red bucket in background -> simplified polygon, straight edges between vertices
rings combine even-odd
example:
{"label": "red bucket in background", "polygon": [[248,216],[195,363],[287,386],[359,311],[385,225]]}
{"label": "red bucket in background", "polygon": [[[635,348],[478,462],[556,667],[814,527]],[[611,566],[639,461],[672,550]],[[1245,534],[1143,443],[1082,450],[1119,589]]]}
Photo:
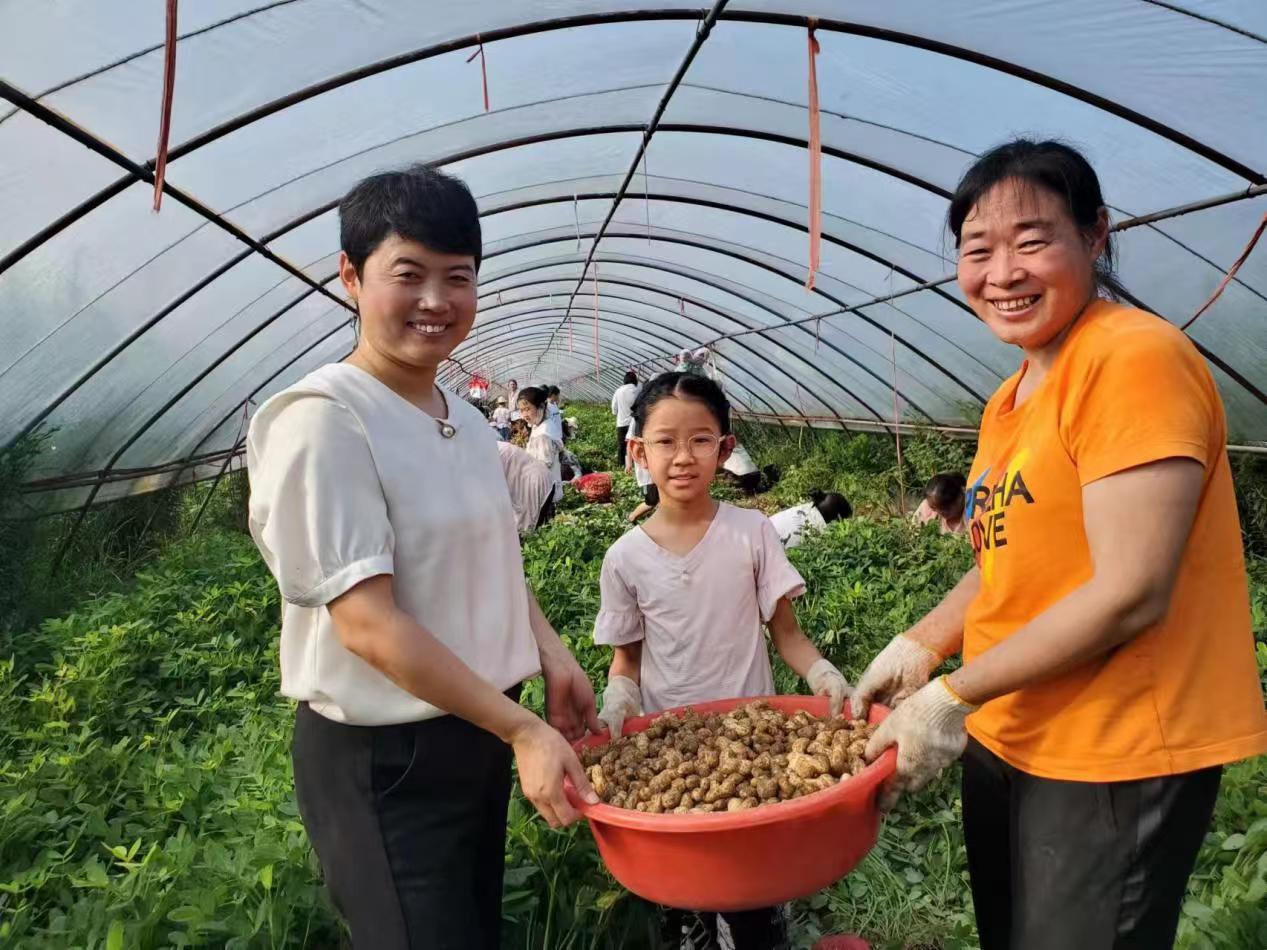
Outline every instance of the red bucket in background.
{"label": "red bucket in background", "polygon": [[[564,786],[572,804],[586,817],[605,864],[617,880],[635,894],[661,905],[701,911],[731,911],[770,906],[815,893],[851,871],[875,844],[880,822],[877,800],[879,785],[896,771],[896,749],[891,748],[858,774],[827,789],[793,800],[737,812],[701,814],[651,814],[600,804],[586,805],[567,782]],[[825,717],[828,711],[827,698],[803,696],[760,697],[772,707],[790,715],[800,710]],[[699,714],[724,713],[760,698],[747,697],[691,705]],[[626,719],[624,733],[644,731],[659,714]],[[607,735],[590,736],[574,744],[578,750],[607,743]],[[872,705],[869,721],[879,722],[889,713],[885,707]],[[680,715],[686,707],[668,711]]]}
{"label": "red bucket in background", "polygon": [[589,503],[606,503],[611,501],[613,483],[610,474],[604,473],[593,473],[575,478],[574,484]]}

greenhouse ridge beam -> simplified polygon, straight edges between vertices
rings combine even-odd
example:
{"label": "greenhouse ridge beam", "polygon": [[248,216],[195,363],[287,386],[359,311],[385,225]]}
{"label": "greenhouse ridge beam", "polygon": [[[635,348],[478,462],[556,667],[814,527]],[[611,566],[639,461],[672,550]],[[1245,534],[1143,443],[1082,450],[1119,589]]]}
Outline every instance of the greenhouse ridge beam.
{"label": "greenhouse ridge beam", "polygon": [[[630,280],[618,279],[604,281],[610,286],[627,287],[675,300],[684,300],[699,309],[708,311],[731,323],[743,325],[750,323],[750,319],[740,317],[730,311],[696,297],[660,290],[651,285]],[[891,388],[891,381],[887,380],[857,361],[854,357],[829,340],[824,340],[812,333],[805,327],[796,327],[809,336],[806,345],[812,343],[816,352],[821,347],[826,347],[877,380],[881,387],[886,389]],[[630,301],[672,314],[677,319],[692,319],[687,315],[670,307],[637,298],[608,292],[604,292],[600,298]],[[774,337],[766,337],[766,342],[784,350],[793,356],[798,361],[807,363],[822,371],[812,360],[800,355]],[[481,326],[481,336],[486,332],[484,328],[504,323],[513,323],[518,317],[518,313],[505,315],[489,321]],[[850,334],[849,338],[861,349],[869,351],[882,361],[888,359],[884,354]],[[507,304],[550,299],[556,295],[542,294],[536,296],[520,298]],[[753,302],[754,306],[777,317],[782,316],[772,308]],[[665,273],[680,274],[680,271],[664,268]],[[989,370],[993,375],[1000,376],[995,371]],[[465,342],[471,342],[469,336]],[[843,384],[834,382],[843,388]],[[711,327],[716,332],[722,332]],[[517,285],[521,287],[530,285]]]}
{"label": "greenhouse ridge beam", "polygon": [[[811,360],[798,354],[785,344],[773,339],[766,341],[785,353],[798,364],[802,364],[819,373],[833,386],[845,393],[855,402],[879,418],[873,407],[851,390],[843,383],[828,374]],[[505,339],[508,335],[513,337],[521,320],[540,314],[556,314],[562,308],[551,306],[507,315],[497,321],[498,327],[490,342]],[[715,334],[718,330],[697,316],[682,314],[671,308],[625,296],[609,294],[606,299],[626,301],[668,314],[677,321],[684,320]],[[782,374],[795,386],[800,383],[788,369],[778,363],[764,358],[761,353],[751,347],[741,344],[742,348],[754,358],[757,366],[767,366]],[[665,323],[648,316],[610,307],[601,307],[602,315],[614,314],[649,323],[670,332],[675,329],[673,323]],[[703,309],[732,322],[743,323],[710,306],[695,304],[699,309]],[[746,364],[744,373],[759,378]],[[528,326],[539,324],[540,320],[527,319]],[[788,401],[770,386],[779,400]],[[700,342],[697,338],[692,338],[693,345],[698,346]],[[489,333],[482,331],[481,336],[489,340]],[[932,418],[920,410],[927,418]]]}
{"label": "greenhouse ridge beam", "polygon": [[[153,169],[135,163],[125,155],[60,114],[40,104],[4,80],[0,79],[0,97],[8,100],[50,126],[129,172],[139,181],[154,183]],[[352,309],[346,302],[316,284],[299,268],[195,198],[165,181],[163,192],[247,246],[253,251],[342,306]],[[9,265],[7,257],[0,270]]]}
{"label": "greenhouse ridge beam", "polygon": [[[752,266],[803,286],[798,279],[765,262],[742,254],[730,248],[721,248],[700,240],[652,234],[651,240],[696,247],[743,261]],[[898,342],[917,357],[936,369],[984,406],[986,399],[930,355],[912,344],[900,334],[894,334]],[[854,311],[859,308],[870,306],[876,301],[822,314],[794,320],[767,327],[750,329],[727,334],[717,339],[728,339],[752,333],[764,333],[778,328],[812,322],[827,317]],[[812,292],[835,304],[839,307],[844,307],[840,299],[816,286]],[[641,240],[647,237],[646,233],[618,232],[608,236]],[[885,333],[893,332],[865,314],[858,313],[859,318]],[[548,344],[534,366],[533,373],[549,349]],[[566,322],[566,316],[556,328],[556,333]],[[553,243],[566,239],[560,238],[540,243]],[[938,284],[926,286],[920,289],[927,289]],[[882,298],[877,298],[878,302],[883,302]],[[534,246],[529,244],[523,247]]]}
{"label": "greenhouse ridge beam", "polygon": [[[596,249],[612,220],[640,166],[644,163],[647,150],[674,93],[682,82],[720,15],[729,0],[717,0],[701,21],[691,45],[661,97],[651,119],[645,129],[637,151],[613,200],[606,217],[593,241],[587,259],[581,270],[576,289],[572,293],[567,306],[567,313],[570,314],[574,300],[582,285]],[[551,347],[549,341],[541,353],[547,353]],[[555,329],[555,334],[566,320],[566,316]]]}
{"label": "greenhouse ridge beam", "polygon": [[[798,363],[803,363],[822,375],[833,385],[839,388],[878,418],[883,418],[874,408],[840,381],[827,373],[809,357],[801,355],[786,344],[772,337],[765,337],[766,342],[782,350]],[[685,299],[698,309],[706,310],[730,322],[743,325],[745,321],[697,298],[687,298],[682,295],[656,290],[645,285],[621,280],[613,280],[606,283],[621,286],[626,286],[661,294],[672,299]],[[624,300],[665,312],[677,319],[693,320],[715,333],[721,332],[697,318],[665,306],[618,294],[605,293],[600,297],[610,300]],[[889,389],[891,384],[846,352],[828,342],[829,348],[874,378],[882,388]],[[519,319],[520,313],[504,315],[486,325],[512,324]],[[740,344],[744,350],[753,354],[760,363],[768,363],[759,353],[746,345]],[[927,418],[932,419],[931,415],[910,400],[912,406]],[[767,312],[778,314],[774,310],[754,304]],[[542,295],[532,299],[545,299],[551,295]],[[600,306],[600,313],[608,312],[607,308]],[[486,330],[481,330],[481,335],[485,334]],[[554,311],[560,308],[550,307]],[[795,378],[789,376],[795,384]],[[777,368],[777,364],[769,363]],[[859,346],[864,346],[859,340]]]}
{"label": "greenhouse ridge beam", "polygon": [[[1267,184],[1259,184],[1224,194],[1124,220],[1112,226],[1109,232],[1118,232],[1247,199],[1255,198],[1267,193]],[[863,308],[891,301],[953,283],[958,278],[952,273],[924,283],[821,314],[787,321],[763,328],[739,331],[720,337],[709,344],[751,333],[760,333],[855,312]],[[1228,366],[1218,357],[1190,336],[1199,351],[1260,401],[1267,405],[1267,397],[1242,375]]]}
{"label": "greenhouse ridge beam", "polygon": [[[668,347],[670,352],[682,348],[681,339],[693,344],[699,341],[687,331],[646,319],[634,314],[612,310],[613,314],[629,318],[632,322],[609,320],[609,329],[615,328],[614,332],[619,331],[621,340],[647,342],[636,334],[640,331],[663,346]],[[512,332],[500,335],[489,349],[490,353],[499,353],[525,339],[539,339],[547,334],[547,326],[540,319],[527,322],[527,331],[520,333]],[[771,384],[749,368],[738,364],[744,375],[764,387],[776,401],[785,401]],[[735,382],[743,391],[773,410],[773,404],[766,401],[750,384]],[[649,322],[665,333],[656,333],[644,329]],[[676,341],[667,334],[675,334],[680,338]],[[541,314],[552,313],[554,310],[542,310]]]}

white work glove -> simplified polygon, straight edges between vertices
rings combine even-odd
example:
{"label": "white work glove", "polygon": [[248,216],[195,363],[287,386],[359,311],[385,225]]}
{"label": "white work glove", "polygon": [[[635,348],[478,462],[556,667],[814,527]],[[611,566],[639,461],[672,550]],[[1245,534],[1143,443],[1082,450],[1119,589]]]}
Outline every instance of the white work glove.
{"label": "white work glove", "polygon": [[903,634],[899,634],[890,641],[870,663],[852,694],[852,711],[855,719],[865,719],[871,702],[879,702],[893,708],[915,693],[926,684],[931,673],[943,660],[934,651]]}
{"label": "white work glove", "polygon": [[613,740],[621,737],[623,725],[626,718],[643,714],[639,685],[628,677],[617,675],[609,678],[608,683],[602,694],[602,707],[597,716],[607,727]]}
{"label": "white work glove", "polygon": [[963,753],[967,739],[964,721],[977,707],[964,702],[952,692],[943,676],[925,685],[880,723],[867,745],[864,755],[868,762],[873,761],[888,747],[897,744],[897,772],[880,790],[880,809],[885,812],[893,807],[901,793],[921,789]]}
{"label": "white work glove", "polygon": [[852,690],[845,678],[829,660],[820,657],[808,670],[805,677],[806,681],[814,695],[827,697],[829,701],[829,710],[832,717],[838,716],[842,709],[845,699],[849,697]]}

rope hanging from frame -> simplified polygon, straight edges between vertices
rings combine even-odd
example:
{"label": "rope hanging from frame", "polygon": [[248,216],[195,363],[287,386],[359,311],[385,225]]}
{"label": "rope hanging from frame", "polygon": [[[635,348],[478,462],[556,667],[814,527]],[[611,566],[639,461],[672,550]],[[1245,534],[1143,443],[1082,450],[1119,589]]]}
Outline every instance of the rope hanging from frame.
{"label": "rope hanging from frame", "polygon": [[481,37],[477,33],[477,49],[465,60],[468,64],[478,57],[480,61],[484,112],[490,112],[490,105],[485,52]]}
{"label": "rope hanging from frame", "polygon": [[594,308],[593,339],[595,374],[595,381],[600,382],[600,355],[599,332],[599,299],[598,276],[598,263],[594,262],[593,288]]}
{"label": "rope hanging from frame", "polygon": [[806,289],[813,290],[821,258],[821,213],[822,191],[820,114],[816,62],[820,47],[816,34],[816,18],[810,18],[807,33],[808,61],[809,169],[808,227],[809,233],[809,256]]}
{"label": "rope hanging from frame", "polygon": [[176,49],[178,37],[177,20],[177,0],[167,0],[166,9],[166,35],[165,39],[163,89],[160,117],[160,124],[155,163],[153,211],[158,212],[161,206],[169,146],[170,131],[175,79]]}
{"label": "rope hanging from frame", "polygon": [[1251,254],[1267,227],[1267,214],[1265,214],[1244,249],[1226,273],[1210,297],[1188,321],[1180,328],[1185,331],[1214,304]]}

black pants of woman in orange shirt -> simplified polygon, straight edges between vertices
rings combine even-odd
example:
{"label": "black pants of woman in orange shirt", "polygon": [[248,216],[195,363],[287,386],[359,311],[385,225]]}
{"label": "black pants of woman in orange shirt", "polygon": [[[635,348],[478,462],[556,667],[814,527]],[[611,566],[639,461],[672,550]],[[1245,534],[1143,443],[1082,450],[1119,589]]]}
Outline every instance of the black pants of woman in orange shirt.
{"label": "black pants of woman in orange shirt", "polygon": [[1189,875],[1212,816],[1221,776],[1221,767],[1133,781],[1094,783],[1041,778],[1019,771],[970,738],[963,760],[962,792],[964,831],[981,950],[1163,950],[1172,946]]}

